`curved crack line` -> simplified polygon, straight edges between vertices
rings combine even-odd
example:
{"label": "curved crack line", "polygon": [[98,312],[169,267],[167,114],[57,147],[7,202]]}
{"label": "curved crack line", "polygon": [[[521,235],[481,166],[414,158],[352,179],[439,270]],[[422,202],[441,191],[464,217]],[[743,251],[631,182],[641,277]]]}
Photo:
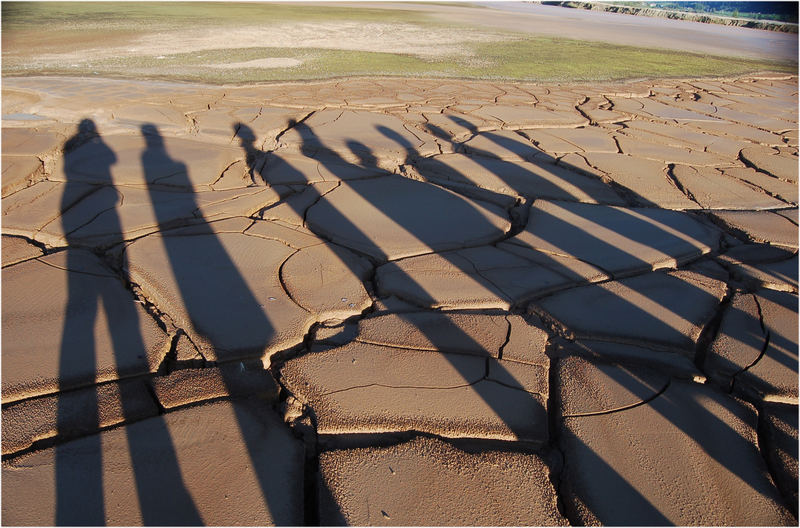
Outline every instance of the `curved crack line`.
{"label": "curved crack line", "polygon": [[[494,189],[481,182],[475,182],[471,180],[461,181],[447,174],[435,172],[424,176],[414,164],[403,165],[414,169],[414,173],[418,175],[419,179],[415,178],[410,170],[406,177],[413,180],[424,182],[454,193],[469,200],[484,202],[491,204],[504,209],[508,213],[516,204],[506,207],[500,202],[507,202],[507,200],[501,200],[500,196],[516,202],[525,197],[516,193],[508,195],[505,191],[514,192],[510,189]],[[499,242],[504,239],[500,239],[495,242]]]}
{"label": "curved crack line", "polygon": [[499,385],[513,390],[517,390],[529,394],[536,395],[544,397],[546,395],[541,392],[538,392],[534,390],[528,390],[520,386],[514,386],[508,383],[503,382],[499,380],[491,378],[487,376],[487,377],[482,380],[488,383],[494,383]]}
{"label": "curved crack line", "polygon": [[[237,189],[232,189],[240,192],[237,194],[231,194],[226,197],[220,197],[216,200],[198,203],[198,207],[191,212],[192,217],[181,218],[187,220],[201,220],[205,217],[206,223],[238,217],[246,217],[248,218],[271,205],[254,206],[250,209],[247,209],[248,213],[243,214],[234,214],[231,216],[226,216],[228,213],[223,212],[217,213],[213,216],[209,216],[202,209],[213,208],[239,199],[238,205],[260,194],[266,193],[271,190],[279,196],[277,202],[281,200],[280,195],[271,187],[244,187]],[[212,193],[218,192],[221,193],[226,191],[213,191],[206,191]]]}
{"label": "curved crack line", "polygon": [[[161,180],[169,178],[184,173],[188,178],[188,170],[182,169],[178,169],[173,172],[159,176],[159,177],[155,178],[148,182],[146,180],[144,184],[134,184],[134,187],[147,187],[154,184],[158,184]],[[168,186],[170,184],[165,184]]]}
{"label": "curved crack line", "polygon": [[766,330],[764,342],[762,349],[757,357],[748,365],[743,368],[732,376],[732,386],[736,380],[735,378],[740,375],[747,371],[751,368],[755,366],[764,356],[769,346],[771,338],[771,333]]}
{"label": "curved crack line", "polygon": [[393,389],[411,389],[434,390],[448,390],[469,387],[486,380],[482,377],[474,382],[464,384],[444,387],[432,387],[408,385],[389,385],[378,383],[371,383],[362,385],[358,385],[332,391],[321,394],[320,396],[328,396],[348,391],[372,387],[377,387]]}
{"label": "curved crack line", "polygon": [[[275,236],[271,236],[264,234],[259,234],[244,232],[242,232],[243,235],[264,240],[275,241],[283,244],[289,248],[297,251],[325,244],[325,241],[321,240],[316,243],[300,247],[295,247],[290,243],[276,235]],[[273,223],[273,220],[263,220],[261,221]],[[277,224],[281,227],[285,229],[291,229],[287,227]],[[301,234],[306,234],[301,232],[297,232]]]}
{"label": "curved crack line", "polygon": [[[436,354],[464,356],[481,359],[486,359],[490,358],[499,359],[488,351],[486,356],[465,352],[461,352],[449,350],[444,350],[437,348],[420,348],[413,346],[408,346],[393,344],[389,344],[377,341],[371,340],[357,336],[352,340],[355,342],[398,350],[405,350],[407,351],[431,353]],[[459,313],[457,312],[440,312],[437,313],[449,314],[450,313]],[[426,313],[424,312],[415,312],[418,313]]]}
{"label": "curved crack line", "polygon": [[3,264],[2,267],[3,270],[14,267],[21,264],[28,262],[32,260],[38,260],[38,258],[42,256],[46,256],[46,253],[45,255],[33,256],[25,258],[22,259],[9,264]]}
{"label": "curved crack line", "polygon": [[592,416],[605,415],[632,409],[649,403],[664,393],[671,386],[671,378],[668,378],[666,383],[662,389],[645,399],[635,403],[613,409],[602,411],[598,411],[582,413],[566,414],[562,415],[562,418],[572,418]]}
{"label": "curved crack line", "polygon": [[[525,249],[544,254],[542,255],[570,259],[582,263],[598,270],[606,275],[607,279],[598,281],[592,281],[587,278],[582,278],[583,281],[587,281],[595,283],[603,282],[621,277],[604,268],[595,263],[571,254],[561,253],[543,248],[538,248],[509,239],[503,241],[520,248]],[[495,246],[497,249],[521,258],[533,264],[540,266],[568,279],[574,280],[573,278],[555,268],[537,261],[533,259],[510,251],[506,249]],[[651,267],[641,273],[648,273],[653,271],[652,266],[656,263],[648,263]],[[674,260],[676,257],[668,257]],[[622,277],[629,277],[626,275],[622,275]]]}
{"label": "curved crack line", "polygon": [[278,269],[278,278],[282,289],[289,299],[300,308],[311,315],[317,315],[310,310],[304,306],[290,293],[289,289],[286,284],[284,277],[284,267],[291,258],[299,253],[302,249],[297,249],[289,255],[284,260],[281,264]]}
{"label": "curved crack line", "polygon": [[773,213],[777,214],[783,218],[787,220],[796,226],[798,226],[798,222],[794,220],[778,213],[781,211],[788,211],[793,209],[795,208],[790,209],[772,210]]}
{"label": "curved crack line", "polygon": [[44,265],[60,270],[72,273],[76,273],[81,274],[98,277],[107,278],[118,279],[119,277],[115,274],[111,272],[108,274],[95,273],[81,270],[70,269],[66,267],[59,266],[55,264],[42,260],[41,261],[42,257],[35,257],[24,262],[28,262],[31,260],[35,260],[39,262]]}
{"label": "curved crack line", "polygon": [[756,358],[749,364],[745,366],[738,371],[731,375],[729,390],[733,390],[737,380],[737,377],[744,373],[757,364],[764,356],[769,346],[771,338],[771,334],[764,322],[762,308],[755,294],[749,294],[755,302],[758,314],[760,326],[764,337],[764,342],[760,352]]}

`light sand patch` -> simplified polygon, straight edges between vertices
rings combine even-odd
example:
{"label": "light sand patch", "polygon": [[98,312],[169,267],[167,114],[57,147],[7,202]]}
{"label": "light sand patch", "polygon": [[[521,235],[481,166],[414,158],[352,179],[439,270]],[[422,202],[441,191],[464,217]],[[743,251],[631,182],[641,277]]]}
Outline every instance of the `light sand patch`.
{"label": "light sand patch", "polygon": [[157,33],[150,33],[124,46],[92,49],[90,55],[83,50],[52,54],[41,54],[38,59],[44,63],[59,62],[84,62],[88,56],[95,60],[118,56],[161,56],[166,49],[172,54],[196,52],[206,50],[262,47],[339,49],[343,50],[409,54],[424,58],[434,58],[455,55],[468,57],[471,53],[464,44],[472,42],[487,42],[508,39],[492,32],[471,31],[467,32],[448,28],[435,28],[403,23],[376,23],[338,22],[280,24],[272,26],[219,27]]}
{"label": "light sand patch", "polygon": [[282,68],[299,66],[303,61],[297,59],[284,57],[277,57],[275,58],[271,58],[259,59],[247,61],[231,63],[207,64],[203,66],[221,69],[235,69],[258,68]]}

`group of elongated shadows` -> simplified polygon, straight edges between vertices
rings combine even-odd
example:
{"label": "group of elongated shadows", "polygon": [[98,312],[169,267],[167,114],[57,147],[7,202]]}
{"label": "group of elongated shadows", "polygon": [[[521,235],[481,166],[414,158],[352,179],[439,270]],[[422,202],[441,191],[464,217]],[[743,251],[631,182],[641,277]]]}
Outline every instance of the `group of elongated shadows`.
{"label": "group of elongated shadows", "polygon": [[[273,329],[269,319],[211,228],[201,216],[193,232],[207,235],[207,242],[194,248],[171,236],[161,239],[187,313],[192,320],[195,314],[212,310],[221,314],[234,310],[248,314],[248,327],[258,327],[261,335],[269,336]],[[162,416],[153,417],[152,436],[147,439],[128,433],[127,439],[143,523],[199,525],[203,520],[184,485],[171,438]],[[105,524],[101,439],[95,434],[92,441],[96,455],[79,468],[69,463],[67,451],[56,445],[56,524]],[[159,231],[173,227],[173,202],[168,209],[152,194],[157,191],[155,168],[163,175],[165,166],[174,177],[171,184],[188,190],[175,194],[185,201],[181,210],[199,211],[187,170],[184,164],[170,157],[156,125],[146,124],[140,127],[147,146],[140,157]],[[85,316],[87,307],[111,306],[100,287],[94,290],[70,281],[60,360],[61,372],[78,363],[89,366],[95,363],[93,347],[69,348],[65,344],[93,335],[93,320]],[[78,185],[79,162],[70,157],[77,147],[92,149],[91,163],[100,185],[114,186],[111,171],[117,155],[106,145],[92,120],[84,119],[64,147],[67,182],[62,201],[64,210],[83,189]],[[655,524],[670,524],[667,518],[596,453],[592,465],[622,497]],[[311,128],[301,122],[291,124],[304,139],[300,150],[307,156],[331,161],[328,170],[346,180],[349,162],[332,149],[320,148],[320,142]],[[552,218],[561,228],[536,234],[557,247],[569,239],[589,240],[608,251],[622,253],[646,266],[643,260],[564,220]],[[133,304],[116,314],[110,331],[116,352],[134,345],[144,351],[144,344],[138,329]],[[258,178],[257,164],[267,154],[255,147],[255,134],[243,123],[232,124],[253,174]],[[158,486],[153,486],[142,470],[149,446],[155,442],[173,455],[162,458]],[[517,412],[490,395],[481,383],[472,387],[515,435],[513,413]],[[447,349],[447,343],[440,343],[443,335],[458,336],[462,342],[473,341],[463,330],[443,317],[444,332],[432,332],[420,328],[437,349]],[[703,446],[714,460],[744,480],[737,460],[732,459],[726,446]],[[266,506],[273,512],[281,512],[269,492],[270,468],[261,463],[253,464]],[[387,208],[381,211],[403,229],[431,248],[424,226],[409,223]],[[360,160],[358,167],[382,171],[366,146],[354,140],[347,143]],[[379,132],[393,140],[407,153],[406,163],[411,163],[420,156],[409,142],[391,129],[379,127]],[[652,225],[639,230],[638,245],[676,235]],[[71,248],[82,245],[69,234],[81,226],[66,225],[69,215],[62,215],[68,246],[68,268],[79,267]],[[366,244],[370,238],[343,213],[333,208],[334,223],[345,226]],[[107,245],[112,246],[125,242],[118,215],[106,215],[107,231],[119,235]],[[625,376],[625,388],[645,400],[653,390],[643,382],[637,386],[630,376]],[[126,392],[126,384],[119,384],[124,415],[133,417],[133,395]],[[579,283],[585,280],[553,259],[549,266]],[[258,446],[245,427],[240,429],[252,460]],[[702,419],[726,428],[717,417],[700,407],[685,411],[702,414]],[[226,344],[214,342],[214,336],[205,336],[215,348],[219,362],[226,361]],[[440,254],[463,273],[474,272],[447,251]],[[59,404],[58,424],[61,431],[70,412]],[[482,135],[502,146],[509,139],[485,131]],[[430,124],[429,131],[441,139],[450,137],[442,130]],[[114,210],[116,197],[107,194],[109,202],[99,209]],[[221,370],[226,386],[234,383],[230,370]],[[664,417],[679,428],[683,422],[669,413]],[[655,317],[630,303],[643,319]],[[235,324],[236,317],[218,317],[222,324]],[[98,417],[97,402],[84,412]],[[480,165],[486,157],[477,152],[472,159]],[[269,171],[260,171],[265,183],[269,185]],[[234,406],[240,424],[246,417]],[[680,312],[678,306],[665,306],[669,311]],[[543,405],[532,396],[529,405]],[[508,187],[516,192],[513,181],[506,180]],[[640,196],[638,202],[656,207]],[[127,269],[123,251],[121,269]],[[278,525],[291,520],[275,518]],[[225,300],[235,298],[235,308]],[[381,261],[388,261],[388,256],[380,253]],[[541,179],[543,186],[556,186]],[[460,125],[473,126],[459,118]],[[505,181],[502,172],[492,172]],[[421,289],[411,276],[406,278]],[[622,210],[608,214],[625,215]],[[484,163],[486,172],[493,168]],[[306,192],[316,192],[311,185]],[[624,366],[618,372],[624,377]],[[502,373],[513,379],[511,372]],[[710,294],[698,291],[699,296]]]}

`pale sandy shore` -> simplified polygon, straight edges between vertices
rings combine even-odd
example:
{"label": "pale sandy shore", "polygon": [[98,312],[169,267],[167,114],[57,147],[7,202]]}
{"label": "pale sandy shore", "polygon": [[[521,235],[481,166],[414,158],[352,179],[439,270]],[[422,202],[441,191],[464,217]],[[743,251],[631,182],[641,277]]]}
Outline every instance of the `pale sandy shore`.
{"label": "pale sandy shore", "polygon": [[797,525],[798,411],[798,78],[768,73],[751,77],[568,85],[383,78],[235,86],[52,77],[2,79],[2,523],[8,525],[305,525],[664,525]]}

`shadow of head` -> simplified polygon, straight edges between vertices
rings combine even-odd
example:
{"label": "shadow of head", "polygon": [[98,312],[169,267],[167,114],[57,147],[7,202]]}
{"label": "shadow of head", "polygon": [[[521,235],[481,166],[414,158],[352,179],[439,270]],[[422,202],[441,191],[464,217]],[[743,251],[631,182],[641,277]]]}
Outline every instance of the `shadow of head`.
{"label": "shadow of head", "polygon": [[[441,127],[428,122],[424,126],[425,130],[438,138],[450,141],[453,140],[452,134]],[[458,116],[448,115],[447,117],[456,124],[468,130],[469,133],[474,134],[478,133],[478,129],[477,125]]]}
{"label": "shadow of head", "polygon": [[252,144],[255,142],[256,138],[254,131],[250,127],[243,123],[238,122],[233,125],[234,135],[239,138],[242,144]]}
{"label": "shadow of head", "polygon": [[380,125],[376,126],[376,130],[382,134],[386,137],[394,141],[399,145],[409,151],[415,150],[413,145],[407,139],[397,132],[387,127]]}
{"label": "shadow of head", "polygon": [[72,151],[95,139],[100,137],[95,123],[92,119],[84,118],[78,123],[75,134],[66,141],[63,146],[63,151],[65,155],[70,155]]}
{"label": "shadow of head", "polygon": [[349,149],[358,159],[359,165],[366,167],[376,167],[378,163],[378,159],[366,145],[356,140],[349,140],[345,143]]}
{"label": "shadow of head", "polygon": [[453,115],[449,115],[448,118],[456,124],[465,128],[470,132],[474,134],[478,132],[478,129],[477,125],[465,119],[458,116]]}
{"label": "shadow of head", "polygon": [[426,131],[438,138],[449,141],[453,140],[451,134],[440,127],[436,125],[430,123],[426,123],[424,127]]}
{"label": "shadow of head", "polygon": [[86,118],[81,120],[77,128],[78,134],[89,137],[95,136],[99,135],[95,123],[92,119]]}
{"label": "shadow of head", "polygon": [[145,140],[146,144],[148,148],[163,148],[163,139],[157,127],[154,124],[146,123],[140,126],[140,130]]}

